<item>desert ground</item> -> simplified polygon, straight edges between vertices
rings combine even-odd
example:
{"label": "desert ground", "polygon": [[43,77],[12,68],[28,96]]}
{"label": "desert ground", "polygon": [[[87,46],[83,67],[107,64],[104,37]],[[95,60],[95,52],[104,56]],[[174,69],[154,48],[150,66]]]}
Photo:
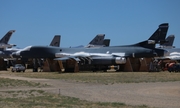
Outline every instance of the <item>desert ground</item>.
{"label": "desert ground", "polygon": [[[4,88],[0,88],[0,92],[3,91],[13,90],[16,91],[20,90],[39,89],[44,90],[51,93],[64,95],[65,96],[75,97],[84,100],[96,102],[120,102],[124,103],[128,105],[146,105],[149,107],[171,108],[180,108],[180,81],[155,82],[151,82],[129,83],[119,83],[107,84],[97,83],[89,82],[91,83],[76,81],[72,81],[59,79],[37,78],[33,78],[21,76],[19,76],[10,72],[12,74],[6,74],[9,72],[4,71],[6,72],[0,72],[0,76],[1,78],[5,78],[23,80],[30,81],[43,84],[52,85],[49,87],[43,87],[39,88],[29,87],[18,88],[16,87]],[[175,74],[180,76],[180,72],[179,74]],[[23,73],[21,74],[27,74],[25,73],[27,72]]]}

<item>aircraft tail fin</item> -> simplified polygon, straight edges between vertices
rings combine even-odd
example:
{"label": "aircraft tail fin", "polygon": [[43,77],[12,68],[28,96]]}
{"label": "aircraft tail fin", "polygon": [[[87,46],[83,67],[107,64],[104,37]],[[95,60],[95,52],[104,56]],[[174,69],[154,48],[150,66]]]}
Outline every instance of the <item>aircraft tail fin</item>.
{"label": "aircraft tail fin", "polygon": [[166,42],[162,44],[159,45],[163,46],[173,46],[174,41],[175,37],[174,35],[170,35],[166,38]]}
{"label": "aircraft tail fin", "polygon": [[169,26],[168,23],[162,23],[164,24],[160,24],[158,28],[151,36],[148,40],[141,42],[137,44],[135,45],[137,45],[148,48],[155,48],[155,46],[158,42],[159,43],[161,44],[165,42],[165,39],[168,29]]}
{"label": "aircraft tail fin", "polygon": [[15,31],[16,30],[11,30],[9,31],[8,31],[0,41],[0,43],[8,44],[9,41],[12,35]]}
{"label": "aircraft tail fin", "polygon": [[52,41],[51,40],[50,46],[53,46],[60,47],[60,43],[61,35],[55,35]]}
{"label": "aircraft tail fin", "polygon": [[160,24],[158,29],[154,32],[148,40],[154,40],[156,44],[157,43],[163,44],[165,41],[165,40],[167,33],[169,25],[168,23],[162,23],[164,24]]}
{"label": "aircraft tail fin", "polygon": [[97,34],[91,42],[89,42],[89,45],[103,45],[103,39],[104,41],[105,34],[98,34],[98,36]]}
{"label": "aircraft tail fin", "polygon": [[104,39],[103,44],[103,45],[108,46],[110,45],[110,39]]}

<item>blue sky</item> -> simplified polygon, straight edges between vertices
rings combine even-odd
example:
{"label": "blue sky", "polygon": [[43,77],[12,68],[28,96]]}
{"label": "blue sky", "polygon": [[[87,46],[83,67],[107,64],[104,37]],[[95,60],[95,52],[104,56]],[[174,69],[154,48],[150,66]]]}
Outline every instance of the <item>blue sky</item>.
{"label": "blue sky", "polygon": [[98,34],[105,34],[105,38],[111,39],[110,46],[117,45],[123,45],[132,44],[148,39],[158,27],[159,24],[164,23],[169,23],[169,29],[167,35],[175,34],[174,46],[180,47],[180,42],[179,44],[180,36],[180,0],[0,0],[0,34],[2,38],[8,30],[15,29],[16,31],[9,42],[9,43],[14,44],[21,48],[31,45],[49,45],[54,35],[61,35],[61,46],[65,47],[83,45],[87,45],[91,39]]}

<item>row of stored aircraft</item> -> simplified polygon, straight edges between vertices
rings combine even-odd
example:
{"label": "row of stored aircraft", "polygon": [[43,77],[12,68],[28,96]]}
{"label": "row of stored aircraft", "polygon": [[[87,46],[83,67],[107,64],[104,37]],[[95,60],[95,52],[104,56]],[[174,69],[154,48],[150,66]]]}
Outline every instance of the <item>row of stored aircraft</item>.
{"label": "row of stored aircraft", "polygon": [[[92,64],[92,65],[96,65],[101,64],[106,65],[125,64],[127,58],[134,58],[155,57],[161,57],[161,59],[165,59],[166,57],[170,59],[171,54],[175,53],[175,55],[180,57],[180,53],[178,56],[177,52],[178,54],[180,51],[178,48],[163,47],[161,46],[172,46],[172,44],[174,40],[174,36],[169,36],[167,39],[166,36],[169,25],[168,23],[164,23],[159,25],[158,29],[150,36],[150,38],[144,41],[135,44],[129,45],[113,46],[109,46],[109,44],[110,40],[106,39],[104,39],[105,35],[106,34],[100,34],[95,37],[89,44],[85,46],[77,47],[64,48],[60,47],[60,36],[52,41],[50,45],[51,46],[29,46],[23,49],[19,49],[15,51],[9,50],[7,49],[2,51],[9,51],[9,55],[14,58],[27,58],[44,59],[49,58],[54,60],[58,60],[62,61],[71,60],[78,62]],[[156,44],[160,43],[161,47],[156,47]],[[169,45],[167,45],[167,43],[172,43]],[[11,30],[11,35],[8,36],[12,36],[12,32]],[[6,39],[1,39],[4,40],[8,40]]]}

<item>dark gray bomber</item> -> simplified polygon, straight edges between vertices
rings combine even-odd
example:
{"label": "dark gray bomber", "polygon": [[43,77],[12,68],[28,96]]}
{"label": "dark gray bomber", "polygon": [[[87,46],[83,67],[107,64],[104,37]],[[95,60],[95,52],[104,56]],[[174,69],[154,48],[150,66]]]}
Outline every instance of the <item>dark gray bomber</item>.
{"label": "dark gray bomber", "polygon": [[167,33],[168,27],[168,23],[164,23],[160,25],[159,26],[159,27],[148,40],[137,43],[138,44],[120,46],[116,46],[88,48],[64,48],[49,46],[31,46],[27,47],[22,50],[15,53],[12,55],[15,57],[19,56],[23,58],[50,58],[56,60],[66,60],[70,59],[75,60],[78,62],[80,61],[87,60],[89,61],[89,64],[122,64],[126,63],[126,58],[129,57],[134,57],[138,58],[149,57],[164,56],[164,55],[166,52],[166,50],[155,48],[155,44],[158,43],[165,41],[165,38]]}

